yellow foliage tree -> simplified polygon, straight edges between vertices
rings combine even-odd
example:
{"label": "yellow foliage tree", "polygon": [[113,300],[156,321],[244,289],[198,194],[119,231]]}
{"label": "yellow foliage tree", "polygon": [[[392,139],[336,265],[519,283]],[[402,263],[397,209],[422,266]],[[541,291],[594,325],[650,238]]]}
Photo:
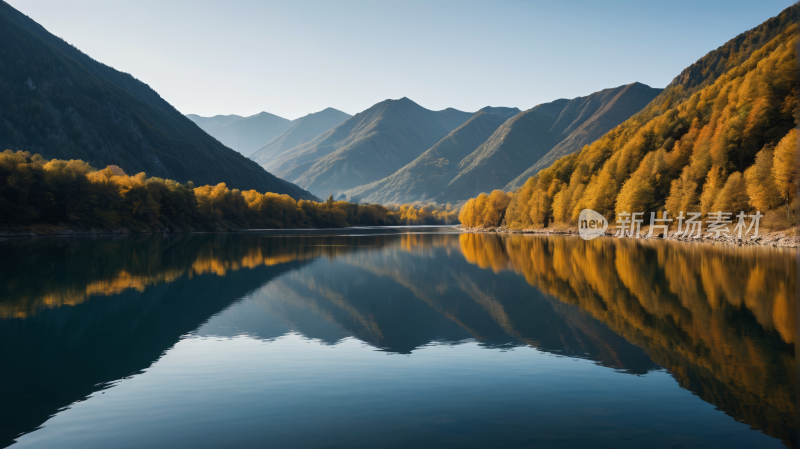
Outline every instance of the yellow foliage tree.
{"label": "yellow foliage tree", "polygon": [[717,195],[716,199],[711,210],[715,211],[730,212],[736,214],[743,211],[747,212],[751,210],[750,199],[747,193],[747,187],[745,177],[739,172],[735,172],[730,175],[722,188]]}
{"label": "yellow foliage tree", "polygon": [[798,187],[797,184],[798,174],[797,167],[798,149],[797,130],[793,128],[779,143],[774,150],[773,163],[773,172],[776,186],[779,197],[784,200],[787,211],[787,218],[791,220],[789,212],[789,205],[793,200]]}
{"label": "yellow foliage tree", "polygon": [[744,172],[747,184],[747,192],[750,198],[750,202],[752,206],[761,211],[765,211],[770,210],[777,206],[780,202],[779,194],[775,184],[773,173],[773,161],[774,153],[772,149],[764,148],[756,155],[755,163]]}

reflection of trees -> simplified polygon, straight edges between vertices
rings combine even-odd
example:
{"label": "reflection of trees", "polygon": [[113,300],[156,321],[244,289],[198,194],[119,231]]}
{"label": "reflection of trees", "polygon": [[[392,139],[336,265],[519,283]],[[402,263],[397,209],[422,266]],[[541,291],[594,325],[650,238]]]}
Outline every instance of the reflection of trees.
{"label": "reflection of trees", "polygon": [[179,276],[173,282],[150,286],[141,291],[128,289],[110,300],[86,301],[77,307],[66,307],[39,311],[36,315],[20,319],[0,320],[0,349],[6,369],[0,370],[0,384],[8,387],[0,390],[0,447],[7,447],[19,434],[33,431],[65,407],[111,385],[119,379],[141,372],[157,360],[181,338],[238,300],[271,280],[302,266],[304,262],[299,261],[272,266],[260,266],[253,269],[230,272],[224,278],[213,275],[197,276],[189,282],[188,276]]}
{"label": "reflection of trees", "polygon": [[656,362],[668,368],[682,385],[737,418],[785,441],[791,440],[795,419],[794,396],[795,281],[795,260],[791,252],[767,248],[744,248],[606,239],[586,241],[576,238],[559,238],[462,234],[459,239],[466,261],[497,271],[505,269],[524,275],[529,284],[565,303],[577,304],[629,341],[645,349]]}
{"label": "reflection of trees", "polygon": [[[379,284],[380,288],[369,287],[363,290],[348,283],[327,281],[328,287],[338,291],[350,310],[358,310],[381,333],[371,332],[348,312],[348,318],[336,320],[360,339],[392,352],[409,352],[433,340],[454,343],[470,337],[489,347],[509,347],[526,345],[568,356],[587,358],[603,365],[639,374],[657,367],[641,349],[629,343],[573,304],[565,304],[546,297],[514,275],[488,273],[467,263],[460,257],[450,257],[453,242],[458,245],[458,239],[451,236],[417,236],[413,239],[402,236],[401,244],[380,253],[351,253],[337,259],[353,268],[343,278],[362,279],[373,285]],[[330,272],[314,273],[312,267],[302,272],[304,281],[291,284],[309,294],[309,287],[317,277],[330,276]],[[422,249],[440,247],[438,251],[410,250],[408,246],[417,242]],[[300,272],[284,279],[300,278]],[[344,310],[339,303],[330,303],[337,308]],[[420,302],[410,301],[409,293]]]}
{"label": "reflection of trees", "polygon": [[[303,236],[265,238],[256,234],[194,234],[196,235],[154,236],[92,237],[63,239],[53,238],[5,242],[3,246],[2,276],[0,282],[0,319],[30,317],[42,309],[81,304],[91,297],[115,295],[128,290],[142,291],[149,286],[173,282],[181,278],[204,274],[223,276],[232,271],[311,259],[323,256],[331,257],[351,251],[352,238],[341,236],[326,237],[322,239]],[[360,237],[361,245],[383,246],[386,242],[386,236]]]}
{"label": "reflection of trees", "polygon": [[[1,321],[0,331],[8,332],[5,349],[10,362],[55,353],[41,373],[67,373],[71,366],[91,366],[92,356],[114,352],[114,364],[54,377],[51,394],[62,406],[95,390],[93,385],[148,366],[169,345],[236,299],[281,272],[280,299],[298,315],[302,333],[315,334],[303,314],[317,315],[364,341],[388,351],[407,353],[432,341],[455,342],[472,337],[488,347],[531,345],[543,350],[587,359],[638,374],[656,367],[650,359],[670,369],[681,385],[742,421],[788,442],[795,414],[793,403],[795,263],[791,253],[765,248],[742,248],[604,239],[586,242],[577,238],[475,235],[271,236],[252,234],[204,234],[198,235],[49,239],[2,243],[5,257],[0,263],[0,317],[25,317]],[[28,410],[12,430],[38,425],[45,416]],[[308,265],[305,270],[287,273],[301,261],[324,256],[341,263]],[[150,345],[134,361],[125,345]],[[80,308],[46,311],[42,309],[84,302]],[[39,378],[29,380],[30,392],[49,382]],[[86,301],[92,296],[117,295],[113,301]],[[69,314],[69,327],[61,329],[56,322]],[[126,333],[125,326],[138,326],[135,333]],[[15,377],[5,384],[29,382]],[[155,322],[163,335],[151,333]],[[81,340],[66,349],[69,338]],[[460,250],[464,258],[449,255]]]}

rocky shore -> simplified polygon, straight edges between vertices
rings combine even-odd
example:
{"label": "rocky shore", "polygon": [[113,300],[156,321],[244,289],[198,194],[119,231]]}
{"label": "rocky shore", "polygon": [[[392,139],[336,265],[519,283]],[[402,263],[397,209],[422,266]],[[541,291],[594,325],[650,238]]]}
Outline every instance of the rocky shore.
{"label": "rocky shore", "polygon": [[[760,230],[758,236],[754,239],[749,235],[740,241],[731,236],[722,236],[715,238],[703,236],[699,238],[685,238],[668,236],[665,240],[698,243],[724,244],[738,246],[767,246],[789,248],[800,248],[800,237],[797,229],[789,229],[781,231]],[[535,229],[526,229],[520,230],[507,228],[502,226],[493,228],[467,228],[460,226],[456,228],[463,232],[482,233],[515,234],[565,235],[579,236],[577,228],[566,227]],[[662,240],[660,235],[647,238],[647,228],[644,227],[639,237],[624,237],[628,238],[648,240]],[[609,228],[605,233],[604,237],[614,238],[615,230]]]}

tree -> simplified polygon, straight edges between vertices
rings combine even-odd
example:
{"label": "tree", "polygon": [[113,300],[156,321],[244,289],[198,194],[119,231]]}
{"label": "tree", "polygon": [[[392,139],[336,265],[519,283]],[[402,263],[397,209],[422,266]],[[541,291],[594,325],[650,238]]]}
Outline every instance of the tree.
{"label": "tree", "polygon": [[778,194],[780,198],[784,200],[787,212],[787,219],[791,220],[789,205],[794,198],[796,192],[797,170],[796,164],[797,158],[797,133],[796,129],[792,129],[779,143],[774,150],[773,163],[773,173]]}
{"label": "tree", "polygon": [[80,160],[52,160],[44,164],[45,176],[45,180],[55,191],[61,195],[66,213],[69,214],[75,205],[77,193],[81,185],[87,183],[86,175],[95,170],[87,163]]}
{"label": "tree", "polygon": [[747,188],[746,181],[740,172],[734,172],[728,178],[723,187],[719,192],[712,208],[713,211],[731,212],[736,214],[742,211],[750,211],[750,199],[747,193]]}
{"label": "tree", "polygon": [[8,185],[16,189],[19,197],[19,205],[24,207],[27,206],[27,198],[30,191],[36,180],[34,173],[28,163],[22,163],[17,165],[8,180]]}
{"label": "tree", "polygon": [[669,213],[669,215],[675,217],[682,211],[686,212],[697,211],[699,207],[697,195],[698,188],[697,183],[693,181],[690,167],[686,166],[679,177],[671,182],[670,194],[666,201],[666,209]]}
{"label": "tree", "polygon": [[700,199],[701,212],[705,214],[711,211],[719,192],[723,187],[725,178],[723,169],[718,166],[713,166],[710,171],[709,171],[705,181]]}
{"label": "tree", "polygon": [[773,162],[774,158],[773,149],[765,148],[757,153],[755,163],[744,172],[747,184],[747,192],[750,198],[750,202],[752,206],[761,211],[765,211],[770,210],[779,205],[780,199],[778,191],[775,185],[773,173]]}
{"label": "tree", "polygon": [[501,190],[495,190],[488,196],[482,218],[482,225],[485,227],[496,227],[501,225],[507,208],[511,200],[511,195]]}

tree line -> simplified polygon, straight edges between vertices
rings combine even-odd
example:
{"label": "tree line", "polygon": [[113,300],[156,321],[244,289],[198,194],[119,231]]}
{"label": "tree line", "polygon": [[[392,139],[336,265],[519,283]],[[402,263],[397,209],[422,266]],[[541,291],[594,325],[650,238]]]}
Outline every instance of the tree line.
{"label": "tree line", "polygon": [[795,196],[798,188],[796,112],[798,104],[797,58],[796,52],[798,25],[791,25],[788,29],[767,43],[740,64],[678,104],[669,96],[658,97],[650,106],[579,152],[562,158],[533,177],[511,195],[498,191],[469,200],[458,218],[467,227],[493,227],[503,224],[511,229],[541,228],[557,225],[575,225],[582,209],[591,209],[602,214],[611,222],[619,212],[668,212],[671,218],[681,212],[755,212],[766,213],[762,224],[774,230],[794,225],[797,219]]}
{"label": "tree line", "polygon": [[171,180],[148,176],[144,173],[129,175],[117,166],[111,165],[99,170],[81,160],[46,160],[40,155],[24,151],[5,150],[0,156],[0,226],[51,231],[61,229],[92,230],[127,230],[139,232],[166,231],[217,231],[239,229],[326,228],[355,226],[428,225],[456,223],[458,211],[449,205],[364,205],[334,200],[332,196],[325,202],[296,200],[287,195],[230,189],[225,183],[195,187],[191,181],[184,184]]}

